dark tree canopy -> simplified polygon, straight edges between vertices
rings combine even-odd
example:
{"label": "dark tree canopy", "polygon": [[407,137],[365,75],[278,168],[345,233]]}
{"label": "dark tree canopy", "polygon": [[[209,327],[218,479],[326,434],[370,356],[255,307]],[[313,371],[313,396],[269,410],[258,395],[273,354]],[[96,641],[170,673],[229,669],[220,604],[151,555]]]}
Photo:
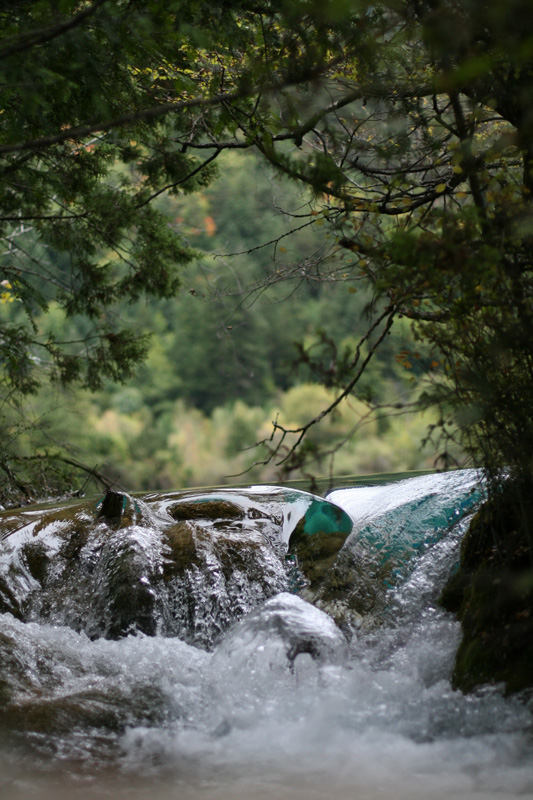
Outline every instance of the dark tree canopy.
{"label": "dark tree canopy", "polygon": [[[533,421],[529,400],[533,383],[532,233],[533,141],[533,10],[526,0],[409,0],[385,2],[301,0],[209,3],[196,0],[170,2],[21,0],[0,11],[0,58],[2,105],[0,120],[0,224],[3,288],[0,351],[5,396],[34,391],[44,372],[53,379],[99,387],[103,378],[124,379],[143,354],[143,338],[121,327],[115,313],[119,304],[144,294],[168,298],[179,288],[179,268],[195,255],[157,205],[164,193],[193,192],[213,178],[217,157],[225,150],[255,149],[273,169],[310,188],[315,197],[299,222],[323,222],[334,235],[333,255],[298,265],[299,275],[371,287],[374,313],[368,337],[328,375],[342,398],[354,392],[371,356],[399,316],[412,320],[421,353],[400,355],[406,368],[421,355],[434,379],[425,399],[442,407],[441,430],[450,433],[449,413],[458,421],[460,436],[475,458],[497,471],[505,464],[532,481]],[[62,340],[35,322],[39,312],[54,306],[68,318],[85,317],[87,334],[80,340]]]}
{"label": "dark tree canopy", "polygon": [[[423,400],[442,407],[440,428],[445,437],[457,435],[475,459],[496,473],[506,466],[532,481],[533,419],[530,409],[533,371],[532,240],[531,192],[533,181],[533,12],[528,2],[436,1],[353,5],[352,29],[358,32],[357,41],[348,33],[348,47],[335,69],[324,73],[311,98],[291,87],[280,93],[286,104],[283,126],[271,116],[268,133],[255,142],[268,161],[290,177],[311,185],[320,201],[310,213],[322,216],[335,231],[339,260],[308,266],[315,274],[331,276],[332,264],[339,280],[360,281],[372,287],[378,309],[369,341],[375,349],[396,319],[402,316],[412,320],[420,351],[401,355],[405,367],[422,356],[431,369],[432,383]],[[339,399],[355,391],[368,359],[368,349],[361,349],[338,365]],[[298,444],[310,426],[296,430]],[[290,138],[297,148],[287,149],[286,140]],[[237,146],[229,140],[217,146]]]}

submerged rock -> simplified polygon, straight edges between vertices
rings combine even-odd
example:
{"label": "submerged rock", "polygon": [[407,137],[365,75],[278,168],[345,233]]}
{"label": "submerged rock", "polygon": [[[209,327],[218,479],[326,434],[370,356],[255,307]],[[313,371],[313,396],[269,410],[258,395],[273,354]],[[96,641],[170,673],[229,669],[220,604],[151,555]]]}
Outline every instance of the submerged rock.
{"label": "submerged rock", "polygon": [[108,759],[112,745],[108,737],[110,731],[121,733],[134,723],[153,726],[168,721],[169,716],[182,717],[187,713],[183,706],[188,691],[201,693],[192,687],[211,655],[176,639],[164,639],[157,637],[131,637],[117,641],[101,639],[94,641],[65,627],[21,623],[8,614],[0,616],[0,737],[13,744],[29,736],[37,747],[44,744],[52,752],[58,752],[58,737],[65,735],[75,749],[81,731],[92,731],[100,744],[104,760]]}
{"label": "submerged rock", "polygon": [[279,655],[283,654],[287,667],[292,668],[297,657],[307,653],[315,662],[324,663],[343,661],[347,655],[347,641],[330,616],[321,611],[297,596],[287,593],[280,593],[266,602],[247,616],[233,627],[215,653],[215,659],[228,658],[234,668],[254,668],[258,661],[279,662]]}

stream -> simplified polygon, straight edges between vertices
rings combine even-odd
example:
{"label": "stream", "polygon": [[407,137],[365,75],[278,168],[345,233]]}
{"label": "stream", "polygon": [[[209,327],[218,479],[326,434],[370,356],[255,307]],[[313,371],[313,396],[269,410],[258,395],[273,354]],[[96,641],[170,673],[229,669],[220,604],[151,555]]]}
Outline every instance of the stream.
{"label": "stream", "polygon": [[484,494],[482,480],[473,469],[412,478],[384,485],[335,489],[323,501],[308,494],[266,487],[199,493],[152,494],[127,499],[114,520],[93,500],[76,505],[52,504],[0,513],[0,780],[1,800],[126,798],[156,800],[224,800],[253,797],[262,800],[502,800],[533,797],[533,700],[526,696],[505,696],[500,686],[488,686],[467,696],[452,688],[450,678],[461,625],[438,605],[439,592],[457,563],[461,539]]}

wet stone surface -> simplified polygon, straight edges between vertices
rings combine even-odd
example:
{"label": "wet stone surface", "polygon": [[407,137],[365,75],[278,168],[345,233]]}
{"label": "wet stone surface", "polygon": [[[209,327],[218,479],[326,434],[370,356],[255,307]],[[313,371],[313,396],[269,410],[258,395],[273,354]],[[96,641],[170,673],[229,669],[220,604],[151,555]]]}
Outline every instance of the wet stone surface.
{"label": "wet stone surface", "polygon": [[[209,650],[230,625],[279,592],[296,591],[315,580],[313,571],[324,572],[345,540],[352,522],[342,510],[313,495],[269,487],[200,494],[176,493],[135,498],[112,491],[99,501],[5,512],[0,516],[0,609],[25,622],[42,622],[69,627],[90,637],[117,639],[134,632],[150,635],[177,636],[186,642]],[[297,529],[304,570],[299,567],[296,553],[289,553],[289,541]],[[305,554],[310,542],[315,542],[310,555]],[[305,532],[305,525],[312,525],[312,535]]]}

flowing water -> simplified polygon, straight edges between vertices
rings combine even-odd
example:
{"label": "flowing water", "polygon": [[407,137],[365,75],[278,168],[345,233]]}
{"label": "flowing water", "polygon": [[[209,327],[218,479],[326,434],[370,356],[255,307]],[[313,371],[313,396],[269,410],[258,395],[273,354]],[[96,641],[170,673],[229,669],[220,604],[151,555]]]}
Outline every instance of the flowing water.
{"label": "flowing water", "polygon": [[[288,497],[274,508],[268,495],[234,497],[266,531],[274,561],[269,562],[257,543],[254,552],[270,576],[264,585],[227,580],[222,588],[213,558],[204,555],[195,563],[194,578],[157,580],[159,561],[169,557],[159,531],[168,523],[163,513],[172,499],[151,497],[151,512],[125,528],[112,532],[117,547],[122,529],[154,600],[155,635],[122,629],[119,639],[106,638],[110,628],[100,628],[93,600],[88,595],[86,620],[80,610],[84,591],[83,570],[53,573],[56,589],[61,574],[72,595],[77,581],[78,600],[62,618],[57,607],[47,610],[34,599],[44,591],[23,568],[21,553],[32,535],[23,525],[5,539],[3,562],[5,595],[23,594],[22,612],[0,614],[0,797],[4,800],[35,798],[124,798],[225,800],[230,798],[360,800],[477,800],[533,797],[532,705],[527,697],[505,697],[500,686],[487,687],[467,697],[451,688],[450,677],[461,626],[437,604],[438,593],[456,563],[461,537],[483,493],[478,474],[468,471],[417,478],[390,485],[334,491],[328,499],[351,515],[353,529],[340,551],[368,561],[385,600],[370,625],[361,613],[357,625],[341,630],[329,614],[307,602],[304,583],[296,584],[272,537],[278,525],[280,547],[292,535],[286,511],[295,498]],[[214,591],[227,594],[219,609],[222,618],[244,596],[234,624],[216,624],[217,635],[209,638],[204,614],[200,628],[180,623],[175,631],[159,609],[164,602],[180,603],[184,585],[213,606]],[[94,561],[104,522],[95,524],[96,538],[79,547],[78,564]],[[110,588],[101,575],[110,558],[107,540],[92,573],[104,593]],[[250,533],[229,522],[232,557],[237,541]],[[153,553],[143,537],[149,529],[153,534]],[[244,570],[250,563],[238,556],[235,569]],[[32,525],[42,512],[33,510]]]}

